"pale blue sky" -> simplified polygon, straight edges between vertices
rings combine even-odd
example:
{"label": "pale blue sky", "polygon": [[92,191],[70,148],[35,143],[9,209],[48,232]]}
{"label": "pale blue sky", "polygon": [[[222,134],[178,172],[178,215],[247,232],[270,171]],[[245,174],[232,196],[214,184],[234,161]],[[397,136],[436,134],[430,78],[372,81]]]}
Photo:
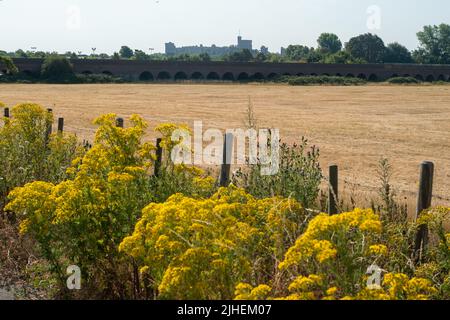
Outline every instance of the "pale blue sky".
{"label": "pale blue sky", "polygon": [[[97,47],[97,53],[103,52],[112,53],[125,44],[135,49],[155,48],[155,52],[163,52],[165,42],[172,41],[179,45],[204,44],[229,45],[235,43],[237,34],[241,29],[242,37],[254,40],[254,48],[266,44],[271,51],[278,52],[282,46],[293,44],[304,44],[315,47],[318,35],[322,32],[335,32],[344,43],[352,36],[367,32],[377,33],[387,42],[399,41],[411,49],[417,48],[416,32],[427,24],[450,23],[450,1],[445,0],[254,0],[49,0],[0,0],[0,49],[10,51],[18,48],[27,49],[37,46],[38,50],[77,51],[90,52],[90,48]],[[377,5],[381,10],[380,29],[368,29],[367,22],[369,15],[366,10],[372,5]],[[77,10],[80,14],[78,20]]]}

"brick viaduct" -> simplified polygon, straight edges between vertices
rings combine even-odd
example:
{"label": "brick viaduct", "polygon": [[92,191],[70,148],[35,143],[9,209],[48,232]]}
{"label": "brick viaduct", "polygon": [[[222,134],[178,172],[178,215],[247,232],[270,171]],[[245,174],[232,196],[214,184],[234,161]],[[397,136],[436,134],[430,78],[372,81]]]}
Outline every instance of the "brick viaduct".
{"label": "brick viaduct", "polygon": [[[78,60],[71,60],[76,73],[95,74],[108,74],[122,77],[127,80],[156,81],[191,80],[220,80],[231,81],[236,80],[240,81],[252,79],[256,80],[271,79],[281,75],[332,75],[363,78],[374,81],[386,79],[397,76],[409,76],[426,81],[450,81],[450,65],[387,64],[317,64],[295,63],[242,63],[220,62],[163,62],[120,60],[97,60],[82,59]],[[13,59],[20,72],[31,74],[40,72],[43,59]]]}

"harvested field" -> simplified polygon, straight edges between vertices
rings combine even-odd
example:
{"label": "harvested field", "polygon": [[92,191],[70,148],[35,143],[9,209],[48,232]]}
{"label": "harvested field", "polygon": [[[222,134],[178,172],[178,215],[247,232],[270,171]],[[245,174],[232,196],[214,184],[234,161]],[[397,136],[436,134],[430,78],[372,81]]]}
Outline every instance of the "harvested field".
{"label": "harvested field", "polygon": [[260,126],[280,128],[282,139],[290,143],[304,135],[321,149],[321,158],[323,167],[334,161],[341,169],[342,186],[346,186],[348,193],[353,189],[372,191],[379,185],[376,172],[378,160],[382,157],[389,157],[395,171],[393,180],[400,193],[408,198],[412,205],[415,197],[420,162],[424,160],[434,161],[436,165],[435,194],[434,204],[450,203],[450,85],[395,86],[389,85],[373,85],[350,87],[318,86],[310,87],[259,84],[241,85],[209,84],[205,85],[189,84],[159,84],[145,85],[131,84],[109,85],[0,85],[0,100],[10,106],[22,102],[31,101],[53,108],[56,116],[65,118],[66,130],[77,133],[81,139],[92,139],[95,127],[91,124],[94,118],[105,113],[115,113],[125,117],[136,112],[149,121],[151,127],[162,122],[183,122],[192,126],[194,120],[203,120],[204,127],[235,128],[243,126],[246,110],[250,97]]}

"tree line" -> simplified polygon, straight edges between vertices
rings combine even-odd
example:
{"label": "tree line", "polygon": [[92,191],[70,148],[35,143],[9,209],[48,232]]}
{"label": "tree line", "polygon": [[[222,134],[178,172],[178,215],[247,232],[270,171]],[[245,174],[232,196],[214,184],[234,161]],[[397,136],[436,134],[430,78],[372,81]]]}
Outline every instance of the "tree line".
{"label": "tree line", "polygon": [[122,46],[119,51],[109,55],[105,53],[96,54],[94,48],[92,54],[84,55],[80,52],[68,52],[61,54],[56,52],[26,51],[20,49],[14,52],[0,51],[0,56],[15,58],[44,58],[57,55],[72,59],[125,59],[145,61],[190,61],[194,62],[217,61],[244,62],[290,62],[347,64],[358,63],[407,63],[430,64],[450,64],[450,25],[446,24],[425,26],[417,35],[419,46],[416,50],[410,50],[398,42],[386,44],[379,36],[369,33],[363,34],[353,37],[347,42],[343,44],[337,35],[332,33],[322,33],[317,40],[317,47],[310,47],[303,45],[290,45],[280,53],[271,53],[266,50],[254,51],[244,50],[218,57],[212,57],[205,53],[197,55],[181,54],[183,55],[150,54],[138,49],[133,50],[128,46]]}

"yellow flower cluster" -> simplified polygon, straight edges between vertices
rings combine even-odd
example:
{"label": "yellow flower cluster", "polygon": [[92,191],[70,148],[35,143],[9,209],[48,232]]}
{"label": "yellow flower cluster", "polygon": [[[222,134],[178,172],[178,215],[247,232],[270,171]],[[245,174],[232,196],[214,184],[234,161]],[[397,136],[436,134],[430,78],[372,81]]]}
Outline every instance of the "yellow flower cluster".
{"label": "yellow flower cluster", "polygon": [[388,253],[388,248],[384,245],[373,245],[369,247],[369,250],[370,254],[382,256],[386,256]]}
{"label": "yellow flower cluster", "polygon": [[315,258],[320,264],[331,260],[339,254],[339,249],[346,250],[349,248],[343,246],[339,247],[332,241],[346,239],[353,229],[357,233],[369,235],[381,233],[381,219],[371,210],[356,209],[354,211],[331,216],[326,214],[321,214],[311,220],[305,233],[300,236],[293,247],[288,250],[284,260],[279,266],[280,269],[285,269],[298,264],[311,258]]}
{"label": "yellow flower cluster", "polygon": [[267,300],[272,290],[272,288],[266,285],[259,285],[258,287],[254,288],[249,284],[244,283],[240,283],[236,286],[235,295],[235,300]]}
{"label": "yellow flower cluster", "polygon": [[[232,186],[223,188],[209,199],[192,199],[179,194],[171,196],[165,203],[158,204],[152,203],[144,209],[142,217],[136,225],[133,235],[125,238],[118,249],[135,258],[151,277],[156,282],[161,298],[180,299],[197,299],[232,298],[236,284],[251,277],[252,267],[259,258],[273,256],[274,247],[270,245],[274,239],[284,242],[282,232],[283,225],[277,225],[279,221],[298,221],[303,211],[297,202],[290,200],[281,200],[277,198],[258,200],[238,188]],[[288,229],[292,227],[290,223],[286,223]],[[252,294],[260,293],[260,288]]]}
{"label": "yellow flower cluster", "polygon": [[[161,147],[169,153],[171,152],[176,145],[183,143],[182,139],[178,141],[174,141],[173,142],[172,137],[175,131],[182,131],[186,133],[191,134],[191,129],[186,125],[180,125],[169,123],[163,123],[156,127],[155,131],[159,133],[162,137]],[[190,143],[184,143],[184,145],[190,145]],[[185,150],[188,151],[190,150]]]}
{"label": "yellow flower cluster", "polygon": [[439,229],[440,226],[444,223],[450,223],[450,208],[439,206],[438,207],[432,208],[422,213],[417,221],[417,225],[421,225],[425,224],[429,226],[430,228],[435,229]]}
{"label": "yellow flower cluster", "polygon": [[142,141],[148,124],[139,115],[132,115],[129,120],[132,125],[124,129],[116,126],[116,114],[106,114],[95,120],[93,124],[100,125],[96,132],[94,146],[95,152],[90,153],[93,156],[88,159],[84,159],[84,161],[89,161],[89,166],[98,170],[118,167],[122,168],[128,166],[143,166],[148,169],[153,163],[154,157],[153,151],[155,150],[154,145],[148,142],[144,143]]}
{"label": "yellow flower cluster", "polygon": [[216,180],[212,177],[195,177],[193,180],[193,182],[195,186],[196,189],[200,190],[200,192],[205,192],[209,190],[213,189],[214,185],[216,182]]}
{"label": "yellow flower cluster", "polygon": [[[94,122],[100,125],[96,133],[96,140],[93,147],[82,156],[72,161],[72,167],[67,171],[70,177],[57,185],[38,181],[13,190],[9,195],[9,202],[7,209],[17,213],[21,218],[21,233],[32,233],[46,253],[58,252],[58,259],[64,260],[68,257],[87,268],[97,269],[96,262],[105,265],[118,263],[115,259],[118,255],[117,247],[126,235],[131,233],[143,207],[151,201],[153,194],[149,184],[148,170],[153,161],[152,146],[142,142],[146,123],[138,116],[131,116],[131,126],[124,129],[116,127],[114,115],[105,115]],[[19,108],[16,112],[29,114]],[[52,262],[57,259],[51,256]]]}
{"label": "yellow flower cluster", "polygon": [[433,297],[437,292],[437,291],[429,280],[415,277],[410,279],[407,275],[400,273],[387,273],[384,277],[382,288],[378,289],[364,289],[358,293],[355,297],[350,297],[348,296],[343,299],[348,300],[353,299],[358,300],[427,300]]}
{"label": "yellow flower cluster", "polygon": [[17,200],[10,203],[5,209],[23,213],[22,214],[21,221],[19,229],[20,233],[24,234],[34,230],[36,236],[46,236],[49,231],[49,224],[51,223],[53,216],[52,214],[55,209],[55,204],[53,200],[50,196],[54,187],[53,184],[45,182],[36,182],[28,184],[23,187],[14,189],[10,194],[9,197]]}
{"label": "yellow flower cluster", "polygon": [[322,286],[323,284],[323,279],[320,275],[316,275],[312,274],[314,275],[309,275],[308,277],[302,276],[297,277],[289,286],[289,288],[288,288],[290,292],[305,292],[312,291],[318,287]]}

